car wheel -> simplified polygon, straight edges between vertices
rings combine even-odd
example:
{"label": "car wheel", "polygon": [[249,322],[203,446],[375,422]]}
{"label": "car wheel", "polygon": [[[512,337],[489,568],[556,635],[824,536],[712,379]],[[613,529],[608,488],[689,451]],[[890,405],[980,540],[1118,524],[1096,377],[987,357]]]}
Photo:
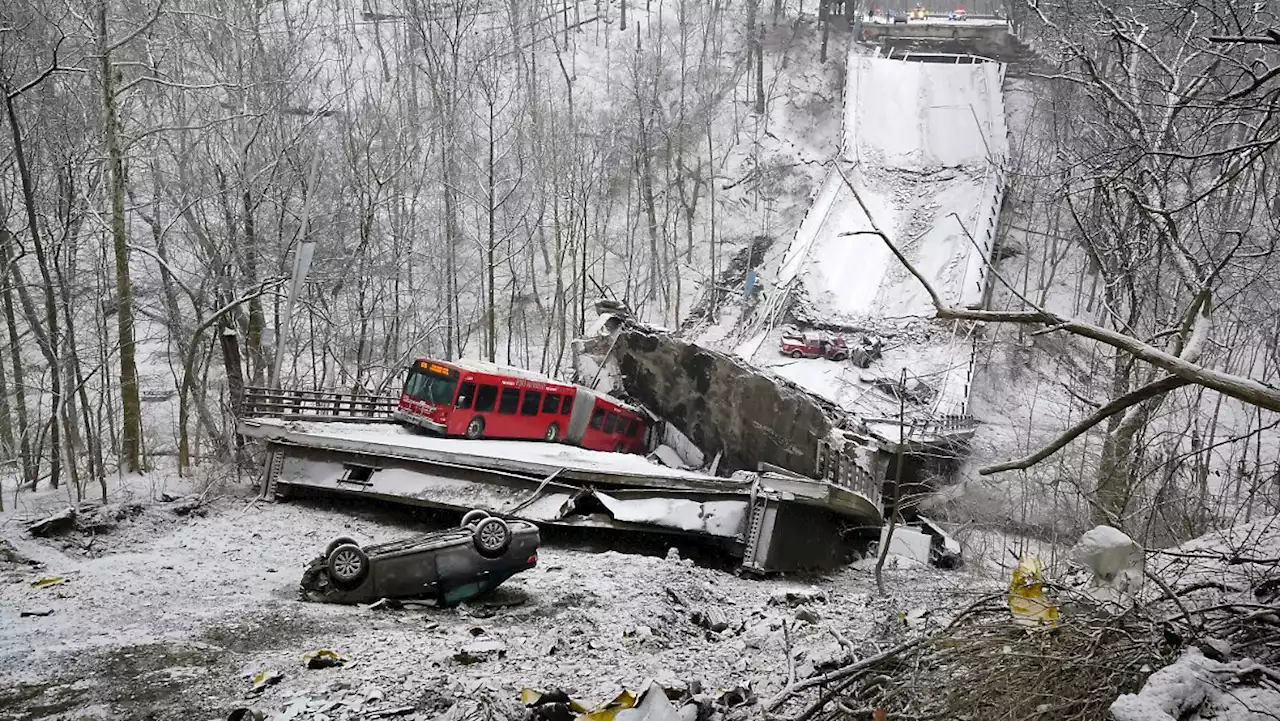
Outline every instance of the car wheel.
{"label": "car wheel", "polygon": [[790,356],[795,359],[799,359],[803,356],[802,352],[798,350],[797,350],[790,353]]}
{"label": "car wheel", "polygon": [[491,516],[482,520],[474,526],[472,534],[474,545],[481,556],[492,559],[501,557],[511,545],[512,535],[509,525],[502,518]]}
{"label": "car wheel", "polygon": [[558,424],[553,422],[548,427],[544,435],[544,439],[549,442],[556,442],[559,438],[559,428]]}
{"label": "car wheel", "polygon": [[332,551],[327,558],[327,569],[331,578],[337,585],[345,587],[355,587],[367,576],[369,569],[369,559],[363,550],[355,544],[345,544],[339,546]]}
{"label": "car wheel", "polygon": [[839,361],[837,362],[846,360],[848,356],[842,353],[834,355],[832,360]]}
{"label": "car wheel", "polygon": [[484,419],[477,416],[472,419],[468,424],[465,431],[465,437],[469,439],[478,439],[483,436],[485,425]]}
{"label": "car wheel", "polygon": [[473,509],[464,514],[460,526],[465,528],[473,525],[481,520],[490,516],[488,512],[482,509]]}
{"label": "car wheel", "polygon": [[351,537],[339,536],[330,541],[324,552],[324,557],[327,558],[332,554],[334,550],[343,545],[353,545],[358,546],[359,544],[357,540]]}

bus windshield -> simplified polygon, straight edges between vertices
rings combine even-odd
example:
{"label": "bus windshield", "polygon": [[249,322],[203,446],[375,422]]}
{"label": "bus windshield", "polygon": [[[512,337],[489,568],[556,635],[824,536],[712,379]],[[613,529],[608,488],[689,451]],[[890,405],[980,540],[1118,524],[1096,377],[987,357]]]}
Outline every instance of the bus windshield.
{"label": "bus windshield", "polygon": [[434,405],[448,405],[452,404],[457,384],[457,380],[442,376],[427,373],[414,369],[410,373],[404,387],[404,394],[418,400],[425,401]]}

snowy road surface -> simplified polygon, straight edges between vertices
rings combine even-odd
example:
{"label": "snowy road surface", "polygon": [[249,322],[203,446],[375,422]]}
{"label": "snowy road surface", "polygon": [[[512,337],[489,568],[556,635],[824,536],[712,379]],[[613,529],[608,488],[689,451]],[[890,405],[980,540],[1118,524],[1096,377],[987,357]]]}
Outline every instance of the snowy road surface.
{"label": "snowy road surface", "polygon": [[247,419],[262,431],[254,435],[271,434],[310,439],[319,445],[340,450],[379,449],[389,452],[399,449],[417,450],[477,459],[499,459],[539,466],[551,471],[559,468],[658,478],[680,478],[701,479],[708,478],[703,474],[661,466],[640,455],[595,451],[562,444],[536,441],[474,440],[436,436],[416,433],[395,424],[381,423],[342,423],[285,421],[267,418]]}
{"label": "snowy road surface", "polygon": [[842,163],[831,169],[779,265],[775,282],[797,303],[797,316],[813,323],[868,329],[890,338],[885,357],[865,371],[847,364],[783,358],[777,350],[781,327],[758,335],[739,349],[738,353],[859,415],[897,415],[897,401],[876,388],[895,381],[902,372],[933,389],[920,410],[929,416],[962,414],[967,406],[971,339],[928,327],[935,313],[927,291],[894,256],[875,230],[885,234],[949,304],[973,305],[981,301],[1003,185],[1002,166],[1008,150],[1002,91],[1003,66],[995,62],[953,63],[907,62],[863,55],[855,47],[848,59]]}

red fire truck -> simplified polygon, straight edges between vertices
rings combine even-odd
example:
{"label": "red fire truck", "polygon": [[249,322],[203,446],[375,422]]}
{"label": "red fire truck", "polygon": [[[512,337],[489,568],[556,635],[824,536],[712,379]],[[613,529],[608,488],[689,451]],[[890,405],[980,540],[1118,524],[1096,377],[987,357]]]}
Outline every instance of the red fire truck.
{"label": "red fire truck", "polygon": [[450,436],[461,436],[471,439],[540,439],[552,442],[564,442],[594,450],[637,453],[646,453],[646,418],[639,410],[595,390],[560,382],[530,371],[473,360],[443,361],[419,358],[410,366],[394,417],[403,424]]}

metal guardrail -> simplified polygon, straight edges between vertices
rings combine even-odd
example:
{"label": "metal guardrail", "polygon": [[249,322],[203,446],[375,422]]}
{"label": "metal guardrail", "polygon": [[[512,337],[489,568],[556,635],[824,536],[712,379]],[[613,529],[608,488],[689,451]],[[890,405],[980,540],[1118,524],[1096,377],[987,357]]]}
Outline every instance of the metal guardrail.
{"label": "metal guardrail", "polygon": [[816,464],[816,476],[820,479],[856,492],[864,497],[877,507],[882,505],[882,487],[873,474],[858,463],[851,452],[855,446],[846,443],[843,448],[824,440],[819,442]]}
{"label": "metal guardrail", "polygon": [[249,386],[245,388],[237,414],[239,418],[276,418],[286,420],[388,422],[393,421],[392,414],[398,404],[398,396],[377,396],[337,391],[292,390]]}

